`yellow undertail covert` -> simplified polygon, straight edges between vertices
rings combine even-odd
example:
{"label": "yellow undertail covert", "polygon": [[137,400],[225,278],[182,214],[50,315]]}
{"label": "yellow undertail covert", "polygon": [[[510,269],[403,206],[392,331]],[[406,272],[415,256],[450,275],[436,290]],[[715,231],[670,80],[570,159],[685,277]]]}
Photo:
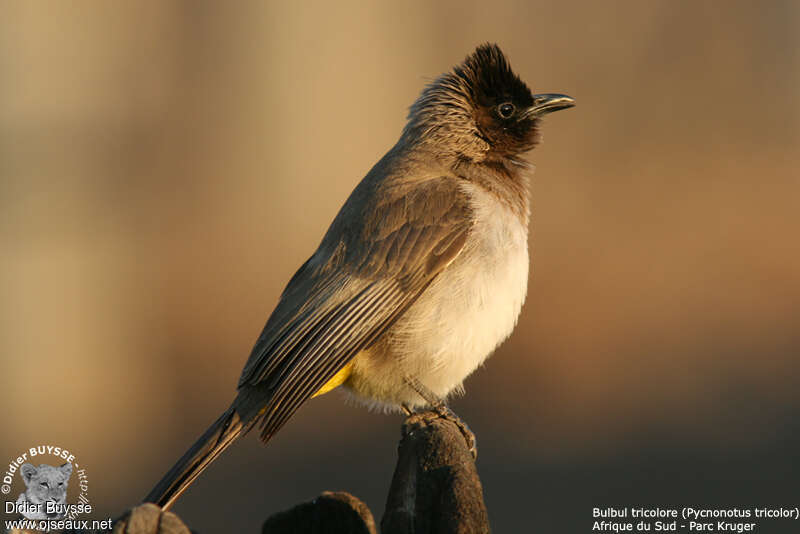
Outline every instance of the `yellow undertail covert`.
{"label": "yellow undertail covert", "polygon": [[326,393],[339,386],[347,380],[351,374],[352,370],[352,362],[350,362],[341,369],[327,382],[311,397],[313,398]]}

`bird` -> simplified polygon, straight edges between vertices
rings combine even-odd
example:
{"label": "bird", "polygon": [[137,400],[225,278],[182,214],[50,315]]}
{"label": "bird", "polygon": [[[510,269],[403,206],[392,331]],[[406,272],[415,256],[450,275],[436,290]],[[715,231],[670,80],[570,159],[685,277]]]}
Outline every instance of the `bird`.
{"label": "bird", "polygon": [[524,156],[539,143],[542,116],[576,105],[574,99],[564,94],[534,94],[513,70],[498,44],[482,43],[460,63],[425,86],[410,109],[398,142],[376,163],[350,194],[316,249],[288,282],[243,368],[234,401],[143,499],[168,509],[214,460],[240,437],[257,427],[264,444],[274,436],[305,401],[340,387],[353,400],[371,409],[409,413],[432,408],[441,416],[456,421],[474,451],[474,435],[446,405],[447,398],[463,391],[463,381],[512,333],[526,297],[529,271],[528,234],[531,165]]}

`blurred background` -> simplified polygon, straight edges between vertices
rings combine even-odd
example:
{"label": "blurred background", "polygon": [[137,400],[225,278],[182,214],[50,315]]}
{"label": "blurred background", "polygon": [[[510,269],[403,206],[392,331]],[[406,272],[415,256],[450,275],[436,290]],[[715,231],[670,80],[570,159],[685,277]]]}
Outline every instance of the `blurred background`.
{"label": "blurred background", "polygon": [[[284,285],[315,247],[352,188],[400,135],[407,109],[424,85],[487,40],[500,43],[518,74],[537,92],[567,92],[579,106],[546,119],[543,143],[530,156],[537,169],[533,184],[532,269],[527,302],[514,335],[466,383],[467,395],[452,404],[478,435],[478,466],[494,531],[589,532],[592,506],[797,506],[800,495],[800,110],[800,3],[791,1],[278,3],[274,2],[4,2],[0,6],[0,392],[0,462],[42,442],[73,450],[88,471],[94,516],[115,516],[141,498],[232,399],[241,367]],[[249,435],[209,469],[174,509],[199,532],[258,532],[264,517],[329,490],[346,490],[365,500],[379,520],[394,467],[401,417],[367,413],[332,394],[309,401],[266,448]],[[758,532],[796,532],[796,524],[768,520]]]}

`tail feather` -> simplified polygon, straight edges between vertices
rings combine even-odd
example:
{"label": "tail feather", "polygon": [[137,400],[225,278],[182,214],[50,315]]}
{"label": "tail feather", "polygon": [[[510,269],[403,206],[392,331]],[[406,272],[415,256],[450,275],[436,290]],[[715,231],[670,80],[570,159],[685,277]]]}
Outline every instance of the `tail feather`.
{"label": "tail feather", "polygon": [[167,510],[175,501],[212,462],[239,437],[247,431],[235,409],[231,407],[216,420],[209,428],[156,485],[145,498],[143,502],[152,502]]}

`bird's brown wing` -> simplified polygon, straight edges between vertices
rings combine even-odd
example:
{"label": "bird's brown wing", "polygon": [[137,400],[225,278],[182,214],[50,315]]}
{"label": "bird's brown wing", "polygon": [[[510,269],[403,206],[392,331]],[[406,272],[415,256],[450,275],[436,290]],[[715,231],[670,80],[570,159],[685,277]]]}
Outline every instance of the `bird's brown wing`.
{"label": "bird's brown wing", "polygon": [[454,178],[441,178],[377,186],[365,180],[358,187],[337,216],[316,253],[300,268],[289,283],[257,342],[243,371],[239,384],[241,401],[258,412],[264,442],[277,431],[302,403],[318,391],[360,351],[374,342],[412,304],[434,279],[462,250],[471,227],[472,218],[468,199]]}

